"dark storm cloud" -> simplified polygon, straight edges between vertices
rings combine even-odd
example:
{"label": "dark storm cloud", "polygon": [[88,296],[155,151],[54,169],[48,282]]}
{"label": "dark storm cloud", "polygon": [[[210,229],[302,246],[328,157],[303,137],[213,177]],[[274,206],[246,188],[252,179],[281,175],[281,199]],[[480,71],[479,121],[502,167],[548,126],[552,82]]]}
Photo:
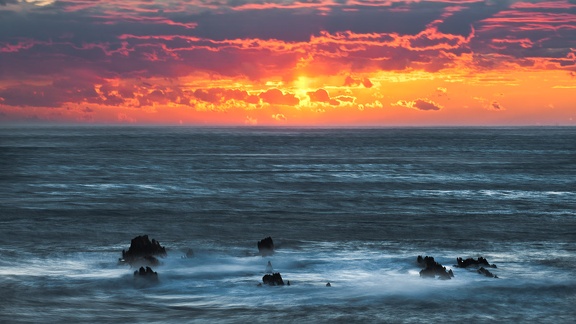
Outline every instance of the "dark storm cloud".
{"label": "dark storm cloud", "polygon": [[320,31],[326,31],[332,33],[347,31],[358,33],[386,33],[417,34],[442,13],[442,4],[431,5],[423,3],[427,10],[391,12],[388,7],[381,8],[375,7],[358,5],[346,8],[358,11],[344,11],[340,8],[335,8],[327,15],[321,15],[317,12],[313,12],[294,9],[290,10],[277,9],[233,11],[222,13],[205,12],[192,18],[198,25],[193,32],[196,36],[219,40],[235,38],[246,38],[277,39],[290,42],[295,41],[308,41],[311,35],[318,35]]}
{"label": "dark storm cloud", "polygon": [[8,4],[15,4],[19,1],[17,0],[0,0],[0,6],[6,6]]}
{"label": "dark storm cloud", "polygon": [[508,8],[514,1],[508,0],[500,0],[498,1],[482,1],[475,3],[467,4],[465,8],[444,19],[438,27],[439,31],[444,33],[464,36],[469,35],[472,31],[473,26],[484,19],[491,17],[499,12]]}

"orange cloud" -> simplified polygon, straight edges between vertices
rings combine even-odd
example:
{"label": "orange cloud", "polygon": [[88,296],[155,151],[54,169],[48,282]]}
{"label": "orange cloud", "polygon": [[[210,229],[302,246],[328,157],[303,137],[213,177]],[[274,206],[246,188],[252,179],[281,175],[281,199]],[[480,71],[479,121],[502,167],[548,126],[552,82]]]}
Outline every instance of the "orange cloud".
{"label": "orange cloud", "polygon": [[336,106],[340,104],[338,100],[330,98],[330,97],[327,91],[323,89],[319,89],[313,92],[308,92],[307,94],[312,102],[318,102],[327,103],[331,105]]}
{"label": "orange cloud", "polygon": [[244,101],[251,104],[259,104],[259,97],[255,95],[250,95],[246,90],[233,89],[211,88],[209,89],[198,89],[193,92],[194,96],[202,101],[206,101],[212,103],[222,103],[231,100]]}
{"label": "orange cloud", "polygon": [[274,105],[283,105],[294,106],[299,104],[300,100],[296,98],[294,94],[288,93],[283,93],[280,89],[273,88],[262,93],[258,96],[265,102]]}
{"label": "orange cloud", "polygon": [[398,106],[420,110],[429,111],[437,111],[442,109],[443,107],[440,105],[428,99],[417,99],[413,101],[400,100],[393,104],[393,105]]}
{"label": "orange cloud", "polygon": [[344,86],[357,86],[362,85],[367,88],[371,88],[373,85],[373,84],[368,78],[360,79],[355,79],[350,76],[347,76],[344,82]]}

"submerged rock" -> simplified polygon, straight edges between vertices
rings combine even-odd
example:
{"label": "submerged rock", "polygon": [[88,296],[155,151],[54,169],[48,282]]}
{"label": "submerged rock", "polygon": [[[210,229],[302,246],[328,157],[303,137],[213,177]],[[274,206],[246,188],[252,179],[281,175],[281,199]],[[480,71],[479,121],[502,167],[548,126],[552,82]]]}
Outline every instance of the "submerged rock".
{"label": "submerged rock", "polygon": [[269,256],[273,254],[274,252],[274,245],[273,241],[271,237],[266,237],[258,242],[257,244],[258,248],[259,251],[262,256]]}
{"label": "submerged rock", "polygon": [[143,268],[145,267],[140,267],[139,270],[134,271],[134,277],[137,278],[141,278],[146,279],[152,281],[157,281],[158,279],[158,274],[149,267]]}
{"label": "submerged rock", "polygon": [[272,286],[283,286],[284,284],[284,282],[280,273],[275,273],[271,274],[268,274],[264,275],[262,279],[263,283]]}
{"label": "submerged rock", "polygon": [[460,257],[458,257],[457,260],[457,267],[464,268],[466,268],[470,266],[478,267],[479,266],[485,266],[493,268],[497,268],[498,267],[494,264],[490,264],[486,259],[482,257],[478,257],[477,259],[469,258],[468,258],[464,260]]}
{"label": "submerged rock", "polygon": [[435,261],[433,257],[427,256],[423,258],[422,256],[418,256],[417,259],[418,264],[424,268],[420,272],[420,277],[427,278],[436,278],[436,276],[444,280],[448,280],[454,277],[452,270],[448,270],[443,266],[439,263]]}
{"label": "submerged rock", "polygon": [[483,267],[482,267],[476,271],[481,274],[482,274],[487,277],[493,278],[497,278],[499,277],[495,275],[488,270]]}
{"label": "submerged rock", "polygon": [[128,251],[122,250],[122,257],[119,261],[126,262],[132,264],[136,263],[140,263],[152,265],[160,264],[156,256],[166,257],[166,249],[160,245],[160,243],[154,239],[150,240],[147,235],[138,236],[131,240],[131,244]]}

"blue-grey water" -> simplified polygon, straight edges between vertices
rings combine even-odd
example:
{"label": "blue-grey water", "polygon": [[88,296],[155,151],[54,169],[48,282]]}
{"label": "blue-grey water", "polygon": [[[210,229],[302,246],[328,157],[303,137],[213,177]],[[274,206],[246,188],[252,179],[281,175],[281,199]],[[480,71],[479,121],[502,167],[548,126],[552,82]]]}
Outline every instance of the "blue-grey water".
{"label": "blue-grey water", "polygon": [[[530,322],[573,323],[576,309],[576,128],[452,128],[320,129],[142,127],[4,127],[0,129],[0,323],[79,322],[158,323],[203,322],[316,322]],[[144,234],[157,239],[169,252],[154,269],[160,275],[158,284],[143,284],[132,277],[133,268],[117,261],[133,237]],[[416,256],[429,255],[455,272],[453,280],[420,279]],[[499,267],[491,270],[499,279],[484,277],[474,270],[455,268],[456,257],[484,257]],[[292,285],[281,287],[258,287],[268,262]],[[273,237],[277,250],[272,257],[259,257],[255,242],[267,236]],[[190,248],[195,254],[185,258]]]}

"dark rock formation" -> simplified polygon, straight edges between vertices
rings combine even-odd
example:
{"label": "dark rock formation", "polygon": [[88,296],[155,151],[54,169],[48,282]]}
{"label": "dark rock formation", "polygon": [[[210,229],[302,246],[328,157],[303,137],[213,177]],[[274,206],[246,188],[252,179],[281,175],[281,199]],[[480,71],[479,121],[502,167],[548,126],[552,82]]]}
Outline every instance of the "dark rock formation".
{"label": "dark rock formation", "polygon": [[153,281],[157,281],[158,279],[158,274],[149,267],[143,268],[145,267],[140,267],[138,271],[134,271],[134,277],[137,278],[142,278]]}
{"label": "dark rock formation", "polygon": [[487,277],[494,278],[498,278],[497,276],[492,273],[488,270],[483,267],[482,267],[476,271],[481,274],[482,274]]}
{"label": "dark rock formation", "polygon": [[455,276],[451,270],[447,271],[446,267],[443,266],[439,263],[435,261],[433,257],[425,256],[427,257],[418,256],[417,259],[418,264],[424,269],[420,271],[420,277],[427,278],[436,278],[436,276],[444,280],[448,280]]}
{"label": "dark rock formation", "polygon": [[482,257],[478,257],[476,260],[472,258],[468,258],[464,260],[458,256],[457,261],[457,267],[464,268],[466,268],[470,266],[478,267],[479,266],[484,266],[493,268],[497,268],[498,267],[494,264],[490,264],[486,259]]}
{"label": "dark rock formation", "polygon": [[280,274],[281,273],[274,273],[272,274],[268,274],[264,275],[262,279],[263,283],[272,286],[280,286],[284,285],[284,282]]}
{"label": "dark rock formation", "polygon": [[273,254],[274,252],[274,245],[273,241],[271,237],[266,237],[257,243],[258,249],[261,255],[264,256],[269,256]]}
{"label": "dark rock formation", "polygon": [[138,262],[141,262],[146,264],[155,265],[159,263],[157,258],[154,256],[166,256],[166,252],[165,248],[161,246],[159,242],[154,239],[150,240],[147,235],[138,236],[131,240],[131,244],[128,251],[122,250],[122,257],[121,261],[127,262],[131,264]]}

